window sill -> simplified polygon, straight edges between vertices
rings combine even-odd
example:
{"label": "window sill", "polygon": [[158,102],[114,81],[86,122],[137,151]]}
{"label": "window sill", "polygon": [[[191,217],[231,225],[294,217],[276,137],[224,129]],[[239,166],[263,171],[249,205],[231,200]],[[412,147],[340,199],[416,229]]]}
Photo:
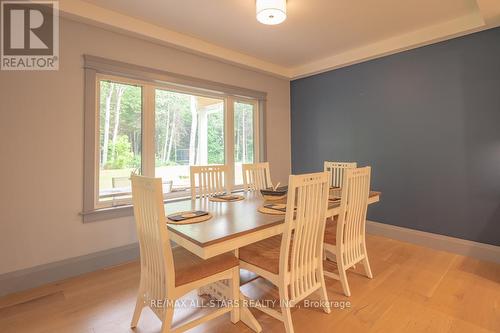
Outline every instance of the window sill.
{"label": "window sill", "polygon": [[120,206],[101,208],[90,211],[84,212],[79,213],[83,218],[83,222],[85,223],[106,220],[114,219],[124,217],[133,216],[133,205],[124,205]]}
{"label": "window sill", "polygon": [[[81,212],[80,214],[83,218],[84,223],[100,221],[133,216],[133,205],[131,204],[124,205],[111,207],[100,208],[93,210],[85,212]],[[190,199],[191,195],[185,195],[172,198],[165,199],[164,203],[186,200]],[[231,192],[243,192],[242,186],[238,186]]]}
{"label": "window sill", "polygon": [[[106,220],[115,219],[117,218],[133,216],[133,204],[127,204],[125,205],[101,208],[98,208],[94,210],[80,213],[82,215],[84,223],[91,222]],[[177,197],[165,199],[163,203],[180,201],[189,199],[191,195],[186,195]]]}

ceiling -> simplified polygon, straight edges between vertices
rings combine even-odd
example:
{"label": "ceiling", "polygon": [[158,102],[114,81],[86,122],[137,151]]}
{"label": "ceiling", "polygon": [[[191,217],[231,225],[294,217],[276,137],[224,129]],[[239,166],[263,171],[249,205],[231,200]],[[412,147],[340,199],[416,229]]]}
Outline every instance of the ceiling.
{"label": "ceiling", "polygon": [[415,47],[500,25],[500,0],[349,0],[288,0],[286,22],[276,26],[268,26],[258,23],[255,18],[255,0],[88,0],[61,0],[60,5],[63,12],[118,29],[123,30],[188,50],[287,78],[297,78]]}

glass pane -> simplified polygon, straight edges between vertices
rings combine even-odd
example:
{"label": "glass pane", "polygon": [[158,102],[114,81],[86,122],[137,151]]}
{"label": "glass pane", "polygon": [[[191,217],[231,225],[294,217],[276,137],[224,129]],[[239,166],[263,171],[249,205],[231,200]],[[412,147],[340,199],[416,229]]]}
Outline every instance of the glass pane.
{"label": "glass pane", "polygon": [[234,145],[235,171],[235,185],[241,185],[243,182],[241,166],[244,163],[254,163],[254,104],[235,102],[234,107],[234,134],[235,132]]}
{"label": "glass pane", "polygon": [[101,202],[110,202],[118,204],[130,198],[131,186],[129,177],[132,171],[138,171],[141,167],[141,129],[142,107],[142,87],[108,81],[100,81],[100,149],[99,154],[100,158],[99,179],[99,198]]}
{"label": "glass pane", "polygon": [[190,186],[189,169],[190,165],[203,165],[224,164],[224,103],[222,99],[211,98],[157,89],[156,94],[155,122],[156,126],[155,139],[155,175],[163,178],[163,188],[165,193],[188,190]]}

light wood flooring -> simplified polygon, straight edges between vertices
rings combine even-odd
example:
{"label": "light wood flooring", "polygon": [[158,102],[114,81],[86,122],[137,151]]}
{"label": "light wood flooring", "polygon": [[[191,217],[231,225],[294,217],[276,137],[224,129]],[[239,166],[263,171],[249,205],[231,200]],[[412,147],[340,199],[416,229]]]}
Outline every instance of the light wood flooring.
{"label": "light wood flooring", "polygon": [[[348,298],[343,296],[339,282],[326,278],[330,301],[350,301],[351,307],[334,309],[329,316],[320,309],[301,307],[291,310],[296,333],[352,332],[500,332],[500,265],[417,246],[377,236],[368,236],[367,243],[374,279],[370,280],[362,275],[362,266],[348,273],[352,296]],[[135,262],[88,274],[20,293],[0,298],[0,333],[42,333],[113,333],[134,332],[129,325],[134,306],[139,279],[139,264]],[[210,333],[229,332],[252,332],[243,324],[232,325],[228,314],[189,331]],[[149,309],[145,309],[135,333],[159,333],[161,324]],[[266,298],[274,297],[275,293],[269,284],[259,279],[244,286],[243,290],[254,297]],[[264,332],[285,332],[282,323],[258,311],[252,310],[263,327]],[[181,322],[200,314],[190,309],[177,311],[173,321]],[[187,297],[194,300],[198,297],[193,293]]]}

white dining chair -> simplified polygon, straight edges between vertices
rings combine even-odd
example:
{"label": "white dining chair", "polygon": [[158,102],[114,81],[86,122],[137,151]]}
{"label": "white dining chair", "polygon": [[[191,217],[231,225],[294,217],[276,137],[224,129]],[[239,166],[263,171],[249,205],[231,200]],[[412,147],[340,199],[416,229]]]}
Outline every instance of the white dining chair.
{"label": "white dining chair", "polygon": [[[131,323],[132,328],[137,326],[143,308],[148,306],[162,322],[161,333],[171,332],[171,327],[175,302],[191,290],[195,290],[205,285],[227,279],[231,280],[231,299],[235,300],[239,299],[239,277],[238,260],[233,254],[228,253],[204,260],[179,246],[172,249],[167,226],[164,209],[161,178],[150,178],[142,176],[132,175],[132,195],[134,212],[140,249],[141,274],[137,300]],[[217,309],[205,316],[191,321],[174,330],[181,333],[202,323],[231,311],[231,322],[236,323],[239,319],[239,307],[228,306]]]}
{"label": "white dining chair", "polygon": [[302,175],[293,175],[289,177],[289,182],[287,204],[283,234],[266,239],[239,249],[240,268],[253,272],[268,280],[278,287],[281,304],[281,312],[261,305],[256,308],[273,317],[283,322],[287,333],[294,333],[290,308],[314,292],[318,291],[323,302],[323,308],[326,313],[330,313],[326,288],[323,273],[323,243],[326,213],[328,204],[328,174],[324,172]]}
{"label": "white dining chair", "polygon": [[242,168],[243,182],[244,190],[248,191],[252,191],[264,189],[268,188],[273,186],[271,180],[269,164],[268,162],[261,162],[263,163],[246,164],[242,164]]}
{"label": "white dining chair", "polygon": [[228,165],[212,165],[208,166],[191,166],[190,169],[191,197],[195,199],[197,195],[197,190],[200,197],[209,197],[214,195],[223,194],[230,191],[227,184],[227,177],[229,170]]}
{"label": "white dining chair", "polygon": [[366,249],[365,234],[366,217],[370,187],[371,167],[362,167],[364,168],[349,169],[345,170],[340,205],[340,212],[337,219],[327,221],[325,231],[325,241],[324,248],[328,256],[333,255],[337,264],[339,275],[325,270],[325,276],[340,280],[345,295],[350,296],[351,294],[347,279],[347,270],[352,267],[361,262],[368,278],[373,278]]}
{"label": "white dining chair", "polygon": [[324,171],[329,173],[330,177],[329,183],[331,187],[340,188],[342,187],[343,176],[345,170],[353,168],[357,168],[357,162],[342,162],[324,161]]}

